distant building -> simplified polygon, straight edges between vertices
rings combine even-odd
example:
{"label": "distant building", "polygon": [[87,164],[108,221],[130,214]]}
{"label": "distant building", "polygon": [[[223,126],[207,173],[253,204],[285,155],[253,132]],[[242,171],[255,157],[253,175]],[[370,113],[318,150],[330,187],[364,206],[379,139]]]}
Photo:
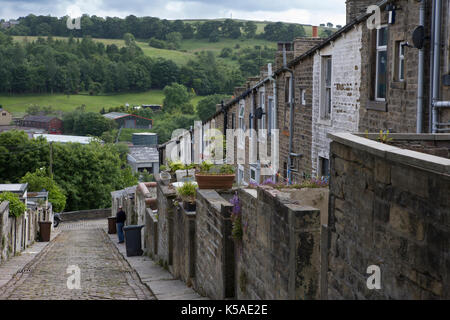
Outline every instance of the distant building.
{"label": "distant building", "polygon": [[153,124],[152,119],[147,118],[136,115],[124,113],[116,112],[112,112],[102,115],[106,118],[113,120],[117,123],[119,127],[137,129],[135,128],[142,129],[151,129]]}
{"label": "distant building", "polygon": [[33,138],[44,137],[48,142],[69,143],[73,143],[88,144],[97,138],[93,137],[79,136],[64,135],[48,134],[35,134],[34,133]]}
{"label": "distant building", "polygon": [[7,126],[11,124],[12,120],[12,115],[7,110],[0,108],[0,126]]}
{"label": "distant building", "polygon": [[133,133],[132,138],[132,142],[134,146],[151,146],[156,147],[158,144],[158,137],[156,133],[143,132],[141,133]]}
{"label": "distant building", "polygon": [[127,156],[128,163],[132,168],[134,172],[142,172],[145,170],[151,174],[155,174],[159,173],[159,155],[158,151],[156,147],[138,146],[133,146],[129,148],[129,152]]}
{"label": "distant building", "polygon": [[45,129],[48,133],[53,134],[62,134],[63,124],[62,120],[56,117],[44,116],[37,116],[29,115],[31,116],[26,116],[21,120],[19,121],[19,125],[24,127],[28,127]]}
{"label": "distant building", "polygon": [[163,108],[162,107],[161,105],[142,105],[141,107],[145,109],[148,108],[152,109],[154,111],[159,111]]}

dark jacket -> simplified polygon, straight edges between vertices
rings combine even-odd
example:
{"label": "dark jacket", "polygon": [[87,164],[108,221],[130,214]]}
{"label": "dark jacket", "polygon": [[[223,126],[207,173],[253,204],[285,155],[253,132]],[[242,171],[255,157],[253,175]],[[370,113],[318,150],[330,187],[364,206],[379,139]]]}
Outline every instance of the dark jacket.
{"label": "dark jacket", "polygon": [[116,223],[124,223],[126,220],[126,213],[122,210],[121,210],[117,212],[116,217]]}

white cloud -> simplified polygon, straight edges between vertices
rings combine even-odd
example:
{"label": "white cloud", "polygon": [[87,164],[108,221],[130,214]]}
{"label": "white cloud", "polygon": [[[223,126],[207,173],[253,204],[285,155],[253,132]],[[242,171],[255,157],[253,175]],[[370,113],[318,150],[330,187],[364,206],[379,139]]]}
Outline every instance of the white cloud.
{"label": "white cloud", "polygon": [[317,25],[321,23],[331,22],[335,24],[345,24],[345,0],[283,0],[278,2],[271,0],[174,0],[170,1],[162,0],[63,0],[56,1],[45,0],[0,0],[0,18],[10,19],[28,15],[28,14],[62,16],[66,15],[71,6],[79,8],[81,12],[91,15],[124,17],[131,14],[138,16],[151,16],[168,19],[200,19],[229,18],[232,13],[233,18],[263,21],[282,21]]}

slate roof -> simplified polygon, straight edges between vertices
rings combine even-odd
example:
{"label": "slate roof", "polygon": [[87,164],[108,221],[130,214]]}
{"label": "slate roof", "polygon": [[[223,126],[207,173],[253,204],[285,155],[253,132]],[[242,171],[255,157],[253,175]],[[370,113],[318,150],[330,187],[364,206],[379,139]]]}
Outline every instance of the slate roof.
{"label": "slate roof", "polygon": [[116,119],[126,116],[128,116],[131,114],[116,112],[109,112],[111,113],[107,113],[103,115],[104,117],[115,120]]}
{"label": "slate roof", "polygon": [[135,147],[130,147],[129,150],[128,156],[130,160],[131,161],[139,163],[144,162],[159,162],[159,154],[157,148],[153,147],[141,146],[133,146]]}

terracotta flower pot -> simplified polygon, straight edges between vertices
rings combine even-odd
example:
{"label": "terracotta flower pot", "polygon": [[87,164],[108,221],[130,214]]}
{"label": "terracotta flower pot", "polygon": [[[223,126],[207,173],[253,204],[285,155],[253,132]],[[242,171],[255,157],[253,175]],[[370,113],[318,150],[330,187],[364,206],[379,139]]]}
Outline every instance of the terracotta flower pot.
{"label": "terracotta flower pot", "polygon": [[235,174],[214,175],[197,173],[195,176],[196,176],[196,180],[200,189],[228,189],[232,188],[235,177]]}

